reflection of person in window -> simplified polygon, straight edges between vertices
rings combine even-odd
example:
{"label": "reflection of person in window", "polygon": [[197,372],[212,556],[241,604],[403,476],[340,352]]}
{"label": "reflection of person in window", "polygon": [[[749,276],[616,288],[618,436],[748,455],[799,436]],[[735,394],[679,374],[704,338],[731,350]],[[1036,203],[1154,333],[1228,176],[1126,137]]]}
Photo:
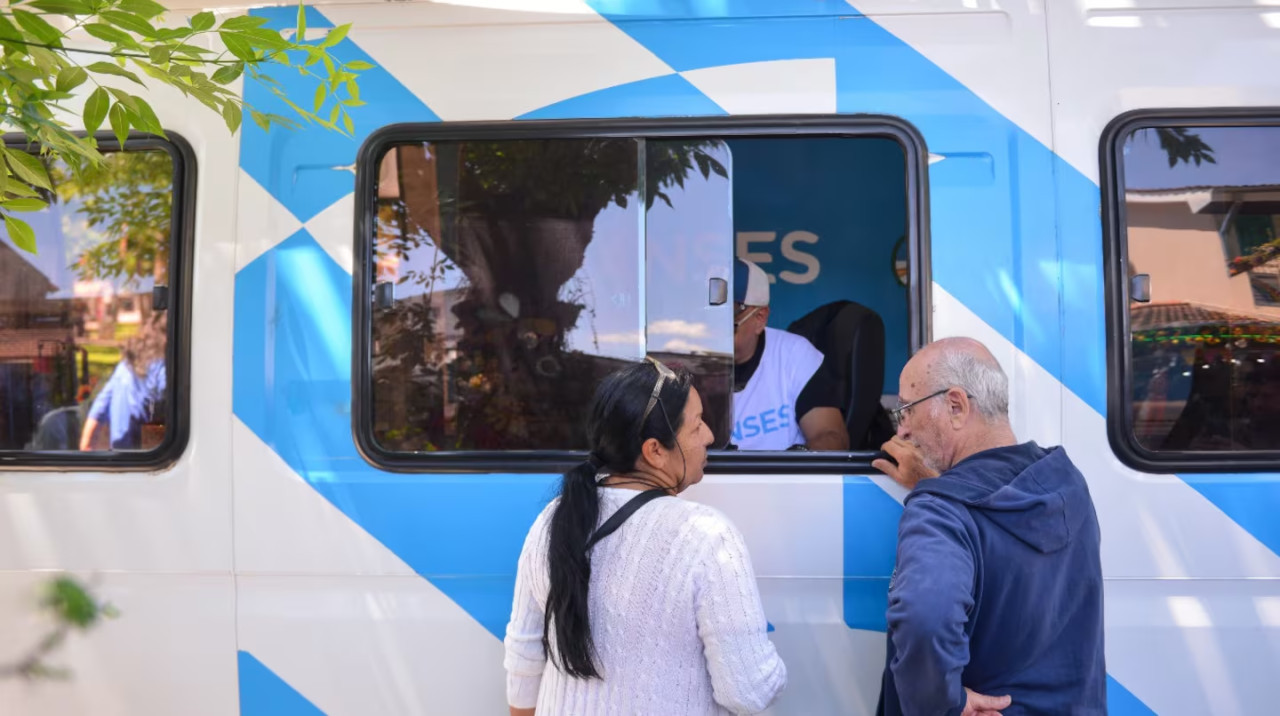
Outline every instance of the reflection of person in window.
{"label": "reflection of person in window", "polygon": [[734,342],[735,364],[734,421],[731,440],[741,450],[785,450],[801,442],[811,450],[848,450],[849,442],[841,410],[842,406],[833,382],[823,364],[824,355],[802,336],[767,327],[769,312],[769,278],[758,265],[738,259],[735,263],[735,327]]}
{"label": "reflection of person in window", "polygon": [[160,314],[156,320],[143,326],[138,335],[127,340],[123,347],[121,360],[91,406],[80,437],[80,451],[92,450],[94,434],[102,422],[108,423],[111,450],[136,450],[142,448],[142,426],[157,417],[157,408],[164,396],[167,384],[164,356],[166,337],[164,314]]}
{"label": "reflection of person in window", "polygon": [[1280,352],[1258,357],[1248,356],[1255,363],[1247,381],[1249,436],[1249,448],[1255,450],[1280,450]]}

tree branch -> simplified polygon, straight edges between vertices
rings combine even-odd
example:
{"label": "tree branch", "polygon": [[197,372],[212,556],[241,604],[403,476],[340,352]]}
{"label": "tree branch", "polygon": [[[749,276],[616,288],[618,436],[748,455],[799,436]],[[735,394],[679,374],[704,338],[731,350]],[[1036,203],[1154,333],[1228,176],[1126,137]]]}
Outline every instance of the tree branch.
{"label": "tree branch", "polygon": [[[60,47],[46,44],[6,38],[0,38],[0,43],[10,43],[68,53],[80,53],[104,56],[150,60],[150,55],[140,53],[120,51],[108,51],[69,47]],[[223,60],[219,59],[209,60],[192,58],[190,62],[202,64],[229,65],[234,64],[240,60]],[[264,60],[274,57],[279,51],[269,56],[264,56]]]}

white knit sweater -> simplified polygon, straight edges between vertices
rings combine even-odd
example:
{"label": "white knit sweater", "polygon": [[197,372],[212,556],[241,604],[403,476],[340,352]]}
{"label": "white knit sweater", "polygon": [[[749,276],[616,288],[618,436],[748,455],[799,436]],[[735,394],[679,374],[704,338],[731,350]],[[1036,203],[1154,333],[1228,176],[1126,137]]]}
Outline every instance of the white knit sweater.
{"label": "white knit sweater", "polygon": [[[720,511],[680,498],[663,496],[641,507],[619,529],[592,548],[589,606],[599,679],[583,680],[567,676],[545,657],[541,643],[548,582],[547,541],[554,500],[538,517],[528,535],[519,562],[514,602],[505,640],[508,702],[514,707],[536,707],[537,716],[617,714],[651,714],[656,715],[754,713],[766,710],[786,685],[786,669],[769,639],[750,559],[741,534]],[[619,488],[601,488],[601,523],[638,492]]]}

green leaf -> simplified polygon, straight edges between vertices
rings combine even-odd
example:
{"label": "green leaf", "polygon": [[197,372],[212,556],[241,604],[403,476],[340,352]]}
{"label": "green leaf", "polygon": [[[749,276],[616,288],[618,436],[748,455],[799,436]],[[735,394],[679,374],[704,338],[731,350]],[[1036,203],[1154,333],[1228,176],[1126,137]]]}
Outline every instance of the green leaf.
{"label": "green leaf", "polygon": [[151,0],[120,0],[118,7],[122,10],[148,19],[163,14],[166,9],[164,6]]}
{"label": "green leaf", "polygon": [[27,48],[31,58],[40,71],[50,75],[55,75],[59,70],[59,55],[45,48],[32,46]]}
{"label": "green leaf", "polygon": [[305,66],[309,66],[318,62],[325,57],[322,50],[312,47],[308,47],[306,51],[308,56],[304,63]]}
{"label": "green leaf", "polygon": [[319,46],[323,48],[331,47],[337,44],[343,40],[349,32],[351,24],[345,24],[334,28],[329,32]]}
{"label": "green leaf", "polygon": [[121,44],[132,45],[135,41],[129,34],[115,27],[100,23],[91,23],[84,26],[85,31],[93,37],[114,44]]}
{"label": "green leaf", "polygon": [[116,65],[105,62],[97,62],[86,66],[88,70],[97,73],[124,77],[131,80],[136,83],[145,87],[145,85],[136,74]]}
{"label": "green leaf", "polygon": [[84,112],[84,125],[87,133],[91,135],[99,129],[108,111],[110,100],[105,88],[99,87],[90,96],[86,102]]}
{"label": "green leaf", "polygon": [[266,115],[270,122],[277,124],[288,129],[295,129],[300,126],[298,123],[286,117],[274,114],[268,114]]}
{"label": "green leaf", "polygon": [[170,42],[176,40],[184,40],[192,36],[195,31],[189,27],[168,28],[162,27],[156,28],[156,39],[165,42]]}
{"label": "green leaf", "polygon": [[376,66],[370,63],[364,61],[356,60],[345,64],[346,68],[351,70],[362,71],[374,69]]}
{"label": "green leaf", "polygon": [[240,60],[247,62],[256,62],[258,59],[258,55],[251,45],[242,37],[237,33],[232,32],[220,31],[219,35],[227,49],[231,53]]}
{"label": "green leaf", "polygon": [[323,105],[328,95],[327,87],[322,83],[317,86],[314,98],[314,111],[318,112]]}
{"label": "green leaf", "polygon": [[38,197],[38,193],[25,183],[6,177],[3,181],[3,191],[5,195],[21,197]]}
{"label": "green leaf", "polygon": [[256,110],[250,109],[251,117],[256,124],[264,131],[270,131],[270,121],[266,115]]}
{"label": "green leaf", "polygon": [[240,77],[244,69],[244,62],[237,62],[233,64],[221,67],[213,73],[211,80],[218,84],[225,85],[233,82]]}
{"label": "green leaf", "polygon": [[29,224],[24,221],[8,216],[4,216],[5,227],[10,238],[17,247],[32,254],[37,254],[37,249],[35,235]]}
{"label": "green leaf", "polygon": [[272,50],[283,50],[291,47],[290,43],[281,36],[280,33],[274,30],[262,28],[258,29],[243,30],[238,33],[254,46]]}
{"label": "green leaf", "polygon": [[201,62],[205,61],[204,55],[218,54],[216,52],[204,48],[183,44],[172,48],[172,55],[181,55],[185,58],[193,58]]}
{"label": "green leaf", "polygon": [[221,24],[219,31],[235,30],[236,31],[260,28],[268,22],[268,18],[244,15],[230,18]]}
{"label": "green leaf", "polygon": [[92,9],[88,3],[81,0],[35,0],[25,4],[29,7],[34,8],[46,13],[71,16],[92,14]]}
{"label": "green leaf", "polygon": [[354,134],[354,126],[349,114],[344,110],[342,113],[343,124],[348,134]]}
{"label": "green leaf", "polygon": [[9,40],[20,41],[23,39],[21,31],[3,15],[0,15],[0,40]]}
{"label": "green leaf", "polygon": [[132,123],[142,130],[161,137],[165,136],[164,130],[159,120],[151,106],[146,101],[139,97],[135,97],[135,105],[131,107],[136,113],[141,121]]}
{"label": "green leaf", "polygon": [[344,85],[351,98],[357,100],[360,98],[358,85],[353,78],[345,81]]}
{"label": "green leaf", "polygon": [[197,31],[205,31],[210,29],[215,25],[216,21],[214,13],[210,11],[204,11],[191,18],[190,22],[193,29]]}
{"label": "green leaf", "polygon": [[233,101],[228,101],[224,104],[222,114],[229,130],[233,134],[237,131],[242,121],[242,113],[240,108]]}
{"label": "green leaf", "polygon": [[308,114],[286,96],[283,93],[277,92],[277,96],[297,114],[305,116]]}
{"label": "green leaf", "polygon": [[[135,65],[142,69],[147,75],[171,85],[177,86],[176,75],[167,70],[141,60],[134,60]],[[176,65],[170,65],[174,68],[179,67]]]}
{"label": "green leaf", "polygon": [[58,91],[65,92],[75,88],[87,81],[88,75],[81,67],[73,66],[65,69],[58,73],[56,81],[56,87]]}
{"label": "green leaf", "polygon": [[336,126],[335,123],[338,118],[341,111],[341,105],[335,104],[330,113],[327,123],[332,126]]}
{"label": "green leaf", "polygon": [[12,211],[20,211],[24,212],[31,211],[38,211],[47,208],[48,204],[43,200],[36,198],[19,198],[0,202],[0,208]]}
{"label": "green leaf", "polygon": [[156,33],[155,27],[148,21],[138,16],[125,12],[107,10],[100,12],[99,16],[118,27],[141,35],[145,37],[154,37]]}
{"label": "green leaf", "polygon": [[357,99],[346,99],[341,102],[341,106],[352,107],[357,107],[364,106],[368,103]]}
{"label": "green leaf", "polygon": [[172,52],[171,48],[167,46],[154,46],[149,51],[149,55],[151,62],[158,65],[162,65],[169,62]]}
{"label": "green leaf", "polygon": [[35,156],[22,150],[5,148],[4,153],[9,165],[13,169],[14,174],[29,184],[45,189],[52,189],[46,170],[42,162]]}
{"label": "green leaf", "polygon": [[304,42],[307,27],[306,22],[306,10],[304,5],[299,1],[297,19],[296,35],[295,42]]}
{"label": "green leaf", "polygon": [[61,46],[60,42],[62,35],[60,31],[38,15],[27,11],[15,9],[12,13],[14,18],[22,28],[33,36],[41,43],[56,46]]}
{"label": "green leaf", "polygon": [[129,128],[129,120],[127,107],[120,103],[115,103],[109,112],[109,121],[113,132],[119,142],[123,145],[127,139]]}

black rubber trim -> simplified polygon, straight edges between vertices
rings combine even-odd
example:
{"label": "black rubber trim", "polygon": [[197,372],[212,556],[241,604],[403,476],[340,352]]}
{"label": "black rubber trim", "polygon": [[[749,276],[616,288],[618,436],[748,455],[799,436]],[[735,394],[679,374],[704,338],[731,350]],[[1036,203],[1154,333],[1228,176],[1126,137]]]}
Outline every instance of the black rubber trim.
{"label": "black rubber trim", "polygon": [[1129,314],[1129,288],[1127,278],[1127,225],[1123,195],[1125,184],[1122,152],[1125,139],[1137,129],[1169,127],[1229,127],[1280,126],[1280,108],[1208,108],[1204,109],[1152,109],[1131,111],[1117,117],[1105,127],[1100,144],[1100,176],[1102,208],[1107,352],[1107,436],[1113,451],[1125,465],[1144,472],[1171,473],[1275,472],[1280,469],[1280,451],[1159,451],[1146,448],[1138,442],[1132,425],[1133,403],[1130,378],[1131,352]]}
{"label": "black rubber trim", "polygon": [[[99,472],[160,471],[172,466],[184,452],[189,440],[191,307],[192,297],[192,274],[197,169],[194,150],[183,137],[173,132],[166,132],[167,138],[132,131],[123,146],[110,131],[94,134],[100,152],[130,151],[159,149],[169,154],[173,162],[173,175],[171,212],[170,295],[166,357],[169,368],[170,398],[164,439],[156,448],[143,452],[96,452],[86,453],[64,452],[0,451],[0,471]],[[13,133],[2,136],[7,147],[28,149],[32,146],[24,135]]]}
{"label": "black rubber trim", "polygon": [[[374,232],[378,163],[388,147],[400,143],[453,140],[612,137],[697,137],[876,136],[894,139],[902,147],[906,161],[907,239],[910,280],[908,293],[909,341],[912,353],[927,342],[930,334],[931,277],[928,222],[928,152],[922,135],[911,125],[898,117],[874,115],[798,115],[794,116],[583,120],[526,120],[501,122],[410,123],[385,126],[369,135],[357,156],[354,228],[352,426],[355,445],[366,461],[381,469],[398,472],[490,472],[535,473],[560,472],[585,460],[585,451],[447,451],[427,453],[395,452],[380,447],[372,433],[371,329],[372,255],[370,238]],[[872,452],[843,453],[714,451],[709,454],[707,473],[843,473],[871,471]]]}

